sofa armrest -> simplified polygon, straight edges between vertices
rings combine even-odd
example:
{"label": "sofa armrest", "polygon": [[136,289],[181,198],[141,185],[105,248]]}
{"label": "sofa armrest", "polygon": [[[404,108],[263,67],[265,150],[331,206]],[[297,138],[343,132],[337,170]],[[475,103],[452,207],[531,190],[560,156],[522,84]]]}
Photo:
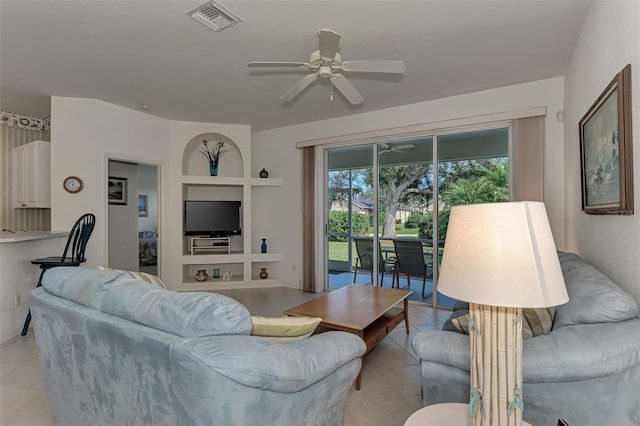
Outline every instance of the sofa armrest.
{"label": "sofa armrest", "polygon": [[327,332],[312,336],[302,341],[291,343],[277,343],[260,337],[238,335],[207,338],[190,339],[178,344],[188,354],[218,373],[245,386],[286,393],[292,393],[302,390],[319,381],[344,365],[354,360],[361,362],[360,358],[367,348],[364,341],[354,334],[343,332]]}
{"label": "sofa armrest", "polygon": [[461,333],[450,331],[425,331],[417,334],[412,342],[412,347],[415,353],[423,360],[442,364],[464,370],[469,371],[470,367],[470,351],[469,336]]}

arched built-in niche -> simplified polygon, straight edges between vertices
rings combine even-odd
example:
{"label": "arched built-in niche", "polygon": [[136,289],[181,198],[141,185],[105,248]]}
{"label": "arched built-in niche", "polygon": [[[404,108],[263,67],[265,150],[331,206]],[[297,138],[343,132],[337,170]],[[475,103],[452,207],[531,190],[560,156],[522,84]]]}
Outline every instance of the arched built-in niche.
{"label": "arched built-in niche", "polygon": [[240,149],[236,143],[227,136],[217,133],[203,133],[192,138],[186,145],[183,153],[182,164],[182,176],[210,176],[208,162],[203,152],[204,147],[203,140],[207,140],[209,146],[213,146],[218,141],[223,141],[225,151],[220,157],[218,168],[218,176],[225,177],[243,177],[243,157]]}

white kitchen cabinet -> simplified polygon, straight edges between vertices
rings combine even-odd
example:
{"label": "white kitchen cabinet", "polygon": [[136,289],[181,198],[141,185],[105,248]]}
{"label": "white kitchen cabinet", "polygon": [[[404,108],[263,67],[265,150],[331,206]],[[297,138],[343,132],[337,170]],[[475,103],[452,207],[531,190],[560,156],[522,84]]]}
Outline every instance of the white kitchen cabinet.
{"label": "white kitchen cabinet", "polygon": [[51,185],[50,181],[51,171],[51,155],[50,142],[42,141],[33,141],[13,149],[13,181],[14,203],[14,208],[51,208]]}

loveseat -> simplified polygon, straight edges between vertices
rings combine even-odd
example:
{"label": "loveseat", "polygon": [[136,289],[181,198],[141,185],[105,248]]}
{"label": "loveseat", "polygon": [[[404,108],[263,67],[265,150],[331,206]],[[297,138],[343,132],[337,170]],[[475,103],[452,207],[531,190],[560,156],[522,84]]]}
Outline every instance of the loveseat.
{"label": "loveseat", "polygon": [[[569,297],[569,302],[556,308],[550,332],[523,340],[523,374],[524,420],[536,426],[556,425],[559,419],[564,419],[570,426],[605,425],[640,425],[640,322],[637,303],[626,293],[600,272],[573,253],[559,252],[559,258]],[[469,403],[469,389],[470,352],[468,335],[450,331],[428,331],[419,333],[412,342],[413,349],[420,358],[422,399],[425,406],[439,403],[452,402]]]}
{"label": "loveseat", "polygon": [[54,268],[44,275],[43,286],[32,291],[30,297],[36,337],[54,425],[79,425],[339,425],[343,423],[347,395],[360,369],[365,343],[356,335],[344,332],[326,332],[295,343],[277,343],[251,334],[252,324],[250,313],[243,305],[225,296],[209,293],[176,293],[132,278],[128,273],[80,268]]}

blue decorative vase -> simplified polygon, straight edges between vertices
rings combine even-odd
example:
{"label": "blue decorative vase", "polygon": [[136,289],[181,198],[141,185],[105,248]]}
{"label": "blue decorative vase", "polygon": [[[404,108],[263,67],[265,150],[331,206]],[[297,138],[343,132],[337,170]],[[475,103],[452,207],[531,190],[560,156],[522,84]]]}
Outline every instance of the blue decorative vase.
{"label": "blue decorative vase", "polygon": [[213,160],[209,160],[209,167],[210,175],[213,176],[217,176],[218,174],[218,162]]}
{"label": "blue decorative vase", "polygon": [[267,249],[266,238],[262,238],[261,251],[261,253],[267,253]]}

